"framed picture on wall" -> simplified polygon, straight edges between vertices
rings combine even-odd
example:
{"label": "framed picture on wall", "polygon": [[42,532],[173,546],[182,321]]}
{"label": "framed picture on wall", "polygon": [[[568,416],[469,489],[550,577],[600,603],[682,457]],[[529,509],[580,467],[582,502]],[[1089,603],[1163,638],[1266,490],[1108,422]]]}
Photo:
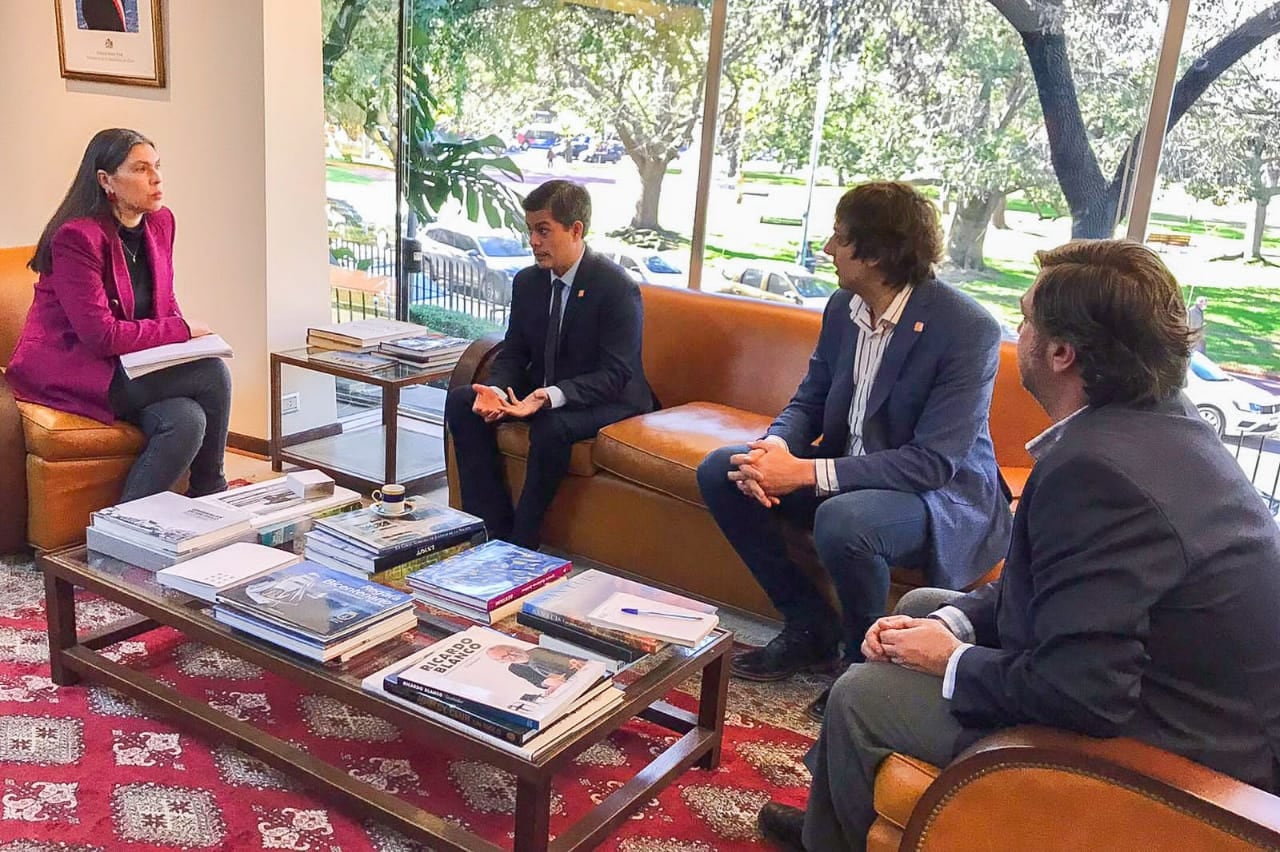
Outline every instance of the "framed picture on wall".
{"label": "framed picture on wall", "polygon": [[128,85],[163,87],[165,83],[161,0],[53,0],[56,10],[60,69],[63,78],[107,82]]}

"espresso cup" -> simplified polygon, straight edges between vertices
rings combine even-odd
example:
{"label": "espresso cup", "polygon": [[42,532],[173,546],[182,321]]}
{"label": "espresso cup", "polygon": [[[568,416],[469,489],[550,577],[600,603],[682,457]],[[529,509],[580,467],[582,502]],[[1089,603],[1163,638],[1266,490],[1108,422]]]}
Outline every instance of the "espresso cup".
{"label": "espresso cup", "polygon": [[397,515],[402,514],[408,509],[404,485],[394,484],[386,484],[380,489],[375,489],[371,495],[374,502],[379,511],[387,515]]}

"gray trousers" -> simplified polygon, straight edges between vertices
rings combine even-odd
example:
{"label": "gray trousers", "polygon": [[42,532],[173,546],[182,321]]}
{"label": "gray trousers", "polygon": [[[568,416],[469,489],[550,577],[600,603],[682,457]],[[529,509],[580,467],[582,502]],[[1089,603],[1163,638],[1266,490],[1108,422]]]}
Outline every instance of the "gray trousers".
{"label": "gray trousers", "polygon": [[[949,702],[941,696],[942,679],[888,663],[878,662],[853,665],[833,685],[819,738],[804,759],[813,776],[806,812],[803,835],[804,847],[812,852],[865,849],[867,832],[875,819],[873,796],[875,774],[882,761],[894,752],[901,752],[942,767],[952,760],[954,744],[963,729],[950,713]],[[938,589],[919,589],[902,597],[896,613],[922,618],[962,594]]]}
{"label": "gray trousers", "polygon": [[190,470],[189,496],[201,496],[223,490],[227,487],[223,469],[231,403],[231,378],[225,362],[216,358],[207,358],[159,370],[131,380],[119,368],[109,389],[113,412],[119,417],[138,426],[147,435],[147,444],[129,471],[120,500],[126,502],[170,489],[186,471]]}

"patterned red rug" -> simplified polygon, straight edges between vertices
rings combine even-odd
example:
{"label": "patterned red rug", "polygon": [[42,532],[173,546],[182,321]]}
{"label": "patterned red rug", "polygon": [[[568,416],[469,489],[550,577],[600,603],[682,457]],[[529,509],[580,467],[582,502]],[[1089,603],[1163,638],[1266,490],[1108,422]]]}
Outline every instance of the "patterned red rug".
{"label": "patterned red rug", "polygon": [[[156,716],[149,707],[107,689],[92,686],[56,687],[50,682],[42,580],[29,561],[0,561],[0,852],[102,852],[153,849],[278,849],[344,852],[422,848],[380,825],[353,820],[340,808],[307,793],[302,784],[229,747],[204,740]],[[147,668],[169,684],[238,719],[249,720],[377,786],[470,829],[504,848],[511,847],[514,788],[512,778],[486,765],[449,756],[402,736],[396,728],[325,697],[305,693],[254,665],[163,629],[114,646],[107,653],[120,663]],[[801,806],[810,777],[799,760],[818,731],[802,711],[824,684],[802,678],[783,684],[730,683],[727,737],[721,765],[716,771],[688,770],[599,847],[620,852],[707,852],[764,848],[755,828],[755,812],[771,797]],[[554,834],[637,772],[669,737],[663,729],[636,720],[578,757],[578,773],[556,780],[551,827]],[[92,631],[127,614],[113,603],[86,594],[76,603],[79,628]],[[693,710],[697,688],[693,681],[669,696],[674,704]]]}

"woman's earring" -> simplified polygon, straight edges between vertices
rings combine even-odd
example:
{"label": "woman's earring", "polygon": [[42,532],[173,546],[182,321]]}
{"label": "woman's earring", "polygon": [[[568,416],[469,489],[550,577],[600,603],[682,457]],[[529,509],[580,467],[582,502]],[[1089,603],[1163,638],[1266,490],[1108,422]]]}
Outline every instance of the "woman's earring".
{"label": "woman's earring", "polygon": [[104,192],[106,192],[106,197],[109,202],[114,203],[116,200],[116,193],[112,190],[108,189]]}

